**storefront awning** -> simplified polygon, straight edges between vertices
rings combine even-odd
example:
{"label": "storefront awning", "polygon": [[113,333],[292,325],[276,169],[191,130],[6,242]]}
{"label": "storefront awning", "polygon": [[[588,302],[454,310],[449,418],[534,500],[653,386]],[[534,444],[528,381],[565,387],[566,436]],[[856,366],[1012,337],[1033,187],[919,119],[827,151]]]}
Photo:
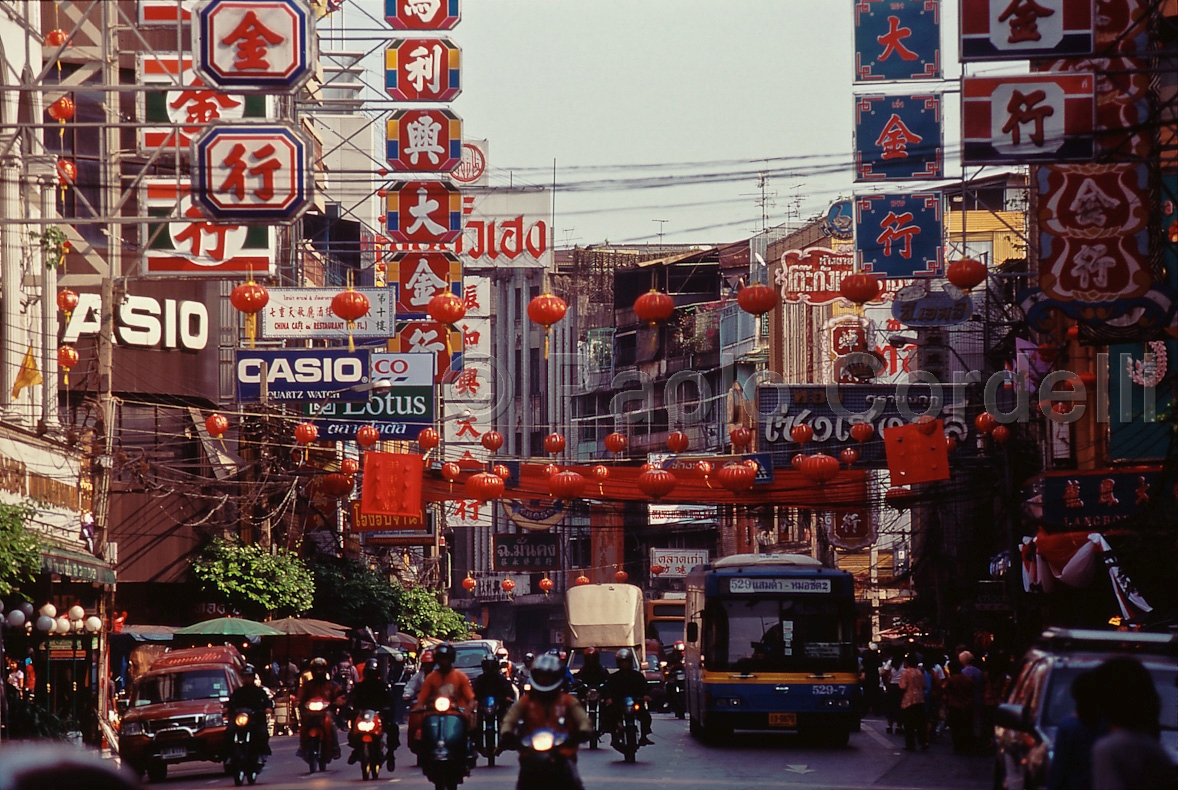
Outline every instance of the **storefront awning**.
{"label": "storefront awning", "polygon": [[42,560],[42,571],[67,576],[73,581],[94,582],[106,585],[113,585],[116,581],[115,572],[107,562],[88,554],[50,545],[44,545],[41,550]]}

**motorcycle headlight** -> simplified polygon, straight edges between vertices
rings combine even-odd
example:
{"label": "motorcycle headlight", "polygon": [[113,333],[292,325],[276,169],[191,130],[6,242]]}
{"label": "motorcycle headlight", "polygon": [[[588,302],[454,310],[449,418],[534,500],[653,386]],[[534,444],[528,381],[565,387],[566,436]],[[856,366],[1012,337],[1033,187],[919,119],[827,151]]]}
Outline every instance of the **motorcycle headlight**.
{"label": "motorcycle headlight", "polygon": [[[218,713],[205,715],[204,726],[207,728],[224,726],[225,722],[223,714]],[[247,723],[248,721],[248,715],[247,717]]]}
{"label": "motorcycle headlight", "polygon": [[599,697],[599,692],[595,689],[590,689],[587,693],[587,701],[597,701]]}
{"label": "motorcycle headlight", "polygon": [[538,752],[545,752],[551,749],[554,744],[554,735],[551,731],[541,730],[534,733],[532,737],[532,748]]}
{"label": "motorcycle headlight", "polygon": [[248,726],[250,717],[248,713],[243,712],[236,714],[234,720],[235,726],[239,728],[244,728]]}
{"label": "motorcycle headlight", "polygon": [[307,710],[314,712],[320,712],[326,709],[327,705],[325,701],[317,699],[312,699],[307,704]]}
{"label": "motorcycle headlight", "polygon": [[375,722],[371,720],[362,720],[357,722],[356,729],[361,732],[371,732],[375,730]]}
{"label": "motorcycle headlight", "polygon": [[450,709],[451,705],[449,698],[445,697],[438,697],[434,702],[435,710],[439,712],[445,712]]}
{"label": "motorcycle headlight", "polygon": [[143,734],[143,723],[136,721],[132,721],[130,722],[124,722],[122,726],[122,734],[126,736],[134,736]]}

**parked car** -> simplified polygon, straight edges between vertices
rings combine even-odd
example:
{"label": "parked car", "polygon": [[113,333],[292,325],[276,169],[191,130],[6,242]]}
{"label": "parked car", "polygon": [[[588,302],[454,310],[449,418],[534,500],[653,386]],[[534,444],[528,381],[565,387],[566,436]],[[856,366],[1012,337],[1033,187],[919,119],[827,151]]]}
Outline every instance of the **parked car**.
{"label": "parked car", "polygon": [[1128,655],[1138,659],[1152,675],[1161,699],[1162,721],[1162,743],[1173,761],[1178,765],[1178,689],[1175,684],[1178,673],[1178,635],[1067,629],[1050,629],[1044,632],[1022,661],[1004,703],[999,706],[995,730],[996,753],[994,787],[1007,790],[1034,790],[1045,786],[1058,724],[1075,711],[1070,691],[1073,680],[1081,673],[1095,668],[1108,659]]}
{"label": "parked car", "polygon": [[472,681],[482,674],[481,662],[487,655],[494,656],[497,649],[503,647],[503,643],[499,640],[485,639],[460,641],[452,643],[456,651],[455,662],[454,666],[464,672]]}

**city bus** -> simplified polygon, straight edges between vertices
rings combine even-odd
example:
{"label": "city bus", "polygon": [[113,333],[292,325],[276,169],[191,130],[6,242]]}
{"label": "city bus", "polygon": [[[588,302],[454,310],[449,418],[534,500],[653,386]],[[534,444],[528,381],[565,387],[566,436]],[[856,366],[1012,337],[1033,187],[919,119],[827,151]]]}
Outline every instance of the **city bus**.
{"label": "city bus", "polygon": [[857,652],[854,640],[856,615],[852,574],[823,567],[817,560],[799,554],[730,555],[694,569],[687,578],[686,630],[687,702],[691,733],[697,738],[716,740],[730,735],[733,730],[794,730],[832,744],[845,745],[851,732],[859,729]]}
{"label": "city bus", "polygon": [[684,640],[685,598],[666,597],[646,599],[646,638],[657,639],[664,649],[671,649],[676,641]]}

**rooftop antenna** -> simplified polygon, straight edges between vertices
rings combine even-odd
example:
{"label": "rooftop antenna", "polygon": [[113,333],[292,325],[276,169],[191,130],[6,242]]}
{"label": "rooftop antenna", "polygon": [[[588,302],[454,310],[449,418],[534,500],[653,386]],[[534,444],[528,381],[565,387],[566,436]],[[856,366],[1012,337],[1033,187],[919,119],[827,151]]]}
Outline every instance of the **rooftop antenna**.
{"label": "rooftop antenna", "polygon": [[659,243],[659,253],[661,256],[664,252],[663,242],[664,232],[664,224],[671,220],[665,219],[654,219],[651,221],[659,223],[659,229],[658,233]]}

